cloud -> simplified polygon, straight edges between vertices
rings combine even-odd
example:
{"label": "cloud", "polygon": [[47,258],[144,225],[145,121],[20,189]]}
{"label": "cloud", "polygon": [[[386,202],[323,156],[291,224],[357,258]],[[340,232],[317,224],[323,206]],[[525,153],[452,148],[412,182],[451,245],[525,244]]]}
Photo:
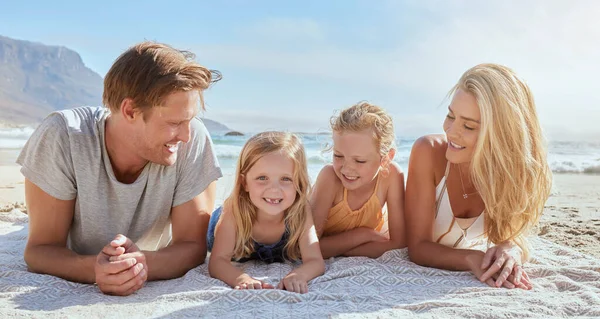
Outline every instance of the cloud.
{"label": "cloud", "polygon": [[[476,2],[470,1],[412,2],[408,6],[389,1],[381,18],[390,29],[378,29],[386,36],[379,41],[389,41],[385,47],[361,47],[354,44],[334,44],[327,29],[315,21],[303,19],[271,19],[244,29],[245,36],[250,39],[260,39],[259,44],[224,44],[199,46],[195,49],[201,59],[210,59],[227,66],[302,77],[311,77],[319,80],[363,86],[391,91],[403,90],[429,106],[439,103],[439,99],[455,82],[466,69],[482,62],[491,62],[504,64],[514,69],[528,81],[536,97],[542,122],[556,131],[561,127],[577,125],[578,131],[595,129],[600,115],[595,109],[600,105],[600,97],[597,93],[597,78],[600,73],[600,24],[595,20],[600,14],[600,1],[512,1]],[[393,103],[392,112],[400,114],[415,110],[402,109],[403,103]],[[375,30],[371,27],[361,35],[367,37]],[[411,18],[411,12],[428,19]],[[421,116],[435,108],[428,107]],[[393,22],[402,17],[410,17],[405,20]],[[355,42],[361,43],[360,33]],[[303,43],[299,48],[293,43]],[[394,25],[399,31],[394,34]]]}

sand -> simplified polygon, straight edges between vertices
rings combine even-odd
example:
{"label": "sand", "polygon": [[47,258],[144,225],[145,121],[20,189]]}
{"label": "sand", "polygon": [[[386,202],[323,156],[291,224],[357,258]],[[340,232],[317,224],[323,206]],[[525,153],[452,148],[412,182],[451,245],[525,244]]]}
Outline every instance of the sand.
{"label": "sand", "polygon": [[541,237],[562,245],[569,246],[588,254],[600,257],[600,175],[568,174],[555,174],[551,196],[546,203],[544,213],[535,232]]}
{"label": "sand", "polygon": [[[533,230],[533,234],[537,234],[541,237],[562,245],[570,246],[584,253],[600,257],[600,175],[568,174],[555,174],[551,195],[547,202],[540,224]],[[0,212],[9,211],[17,207],[26,213],[24,190],[24,181],[17,165],[0,164]],[[233,182],[233,177],[230,173],[219,180],[217,190],[217,205],[221,204],[231,190]]]}

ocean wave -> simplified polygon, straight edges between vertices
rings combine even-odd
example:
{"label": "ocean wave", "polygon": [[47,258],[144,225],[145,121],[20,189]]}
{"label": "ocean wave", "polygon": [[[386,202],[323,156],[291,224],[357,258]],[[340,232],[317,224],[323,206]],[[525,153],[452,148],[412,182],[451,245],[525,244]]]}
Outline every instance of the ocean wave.
{"label": "ocean wave", "polygon": [[221,158],[230,159],[236,159],[239,155],[242,149],[242,146],[238,145],[214,144],[214,148],[215,152],[217,156],[217,157]]}
{"label": "ocean wave", "polygon": [[22,139],[27,140],[31,135],[34,131],[34,128],[30,127],[20,127],[18,128],[0,128],[0,139]]}
{"label": "ocean wave", "polygon": [[21,149],[26,144],[27,140],[17,139],[13,139],[7,138],[9,139],[4,138],[0,138],[0,149]]}
{"label": "ocean wave", "polygon": [[595,175],[600,173],[600,159],[593,162],[587,162],[559,161],[551,162],[550,165],[552,172],[557,173],[567,173],[590,174]]}

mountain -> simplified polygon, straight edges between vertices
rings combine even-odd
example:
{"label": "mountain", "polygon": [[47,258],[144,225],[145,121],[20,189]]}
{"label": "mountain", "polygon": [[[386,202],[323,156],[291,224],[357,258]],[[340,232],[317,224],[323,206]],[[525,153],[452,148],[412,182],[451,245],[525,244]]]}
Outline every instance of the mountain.
{"label": "mountain", "polygon": [[102,77],[85,66],[79,54],[62,46],[51,46],[25,41],[0,36],[0,111],[0,118],[6,121],[26,124],[39,122],[51,111],[85,105],[101,105],[101,98],[103,83]]}
{"label": "mountain", "polygon": [[208,131],[212,133],[216,132],[223,133],[233,131],[225,125],[216,121],[204,118],[200,118],[205,125]]}
{"label": "mountain", "polygon": [[[0,36],[0,123],[21,124],[37,124],[52,111],[87,105],[102,105],[103,78],[86,66],[77,52],[62,46],[52,46]],[[202,119],[210,132],[227,132],[232,130],[218,122],[207,119]]]}

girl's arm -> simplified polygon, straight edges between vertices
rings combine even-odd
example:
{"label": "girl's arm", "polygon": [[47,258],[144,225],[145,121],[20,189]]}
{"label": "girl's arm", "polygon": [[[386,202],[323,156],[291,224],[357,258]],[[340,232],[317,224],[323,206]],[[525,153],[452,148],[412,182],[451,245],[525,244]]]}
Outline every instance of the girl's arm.
{"label": "girl's arm", "polygon": [[212,251],[210,256],[208,269],[211,277],[221,280],[230,286],[237,289],[250,289],[273,288],[272,286],[255,279],[244,273],[231,263],[231,259],[233,255],[233,251],[235,246],[236,234],[235,222],[232,215],[225,210],[223,210],[219,223],[215,230],[215,237]]}
{"label": "girl's arm", "polygon": [[300,293],[304,293],[308,292],[307,282],[322,274],[325,272],[325,264],[321,252],[318,239],[313,221],[310,212],[307,212],[307,217],[305,225],[304,235],[300,239],[299,243],[302,260],[302,265],[292,271],[282,279],[277,288],[285,288],[286,290]]}
{"label": "girl's arm", "polygon": [[395,163],[391,163],[389,167],[389,185],[386,196],[388,220],[388,224],[390,239],[386,241],[372,241],[359,246],[345,253],[344,256],[364,256],[372,258],[377,258],[387,251],[394,249],[398,249],[406,247],[406,238],[404,216],[404,175],[399,167]]}
{"label": "girl's arm", "polygon": [[326,165],[319,174],[316,181],[311,195],[310,204],[316,232],[320,239],[321,252],[323,257],[327,258],[341,255],[356,247],[368,242],[378,240],[385,240],[385,237],[381,236],[371,229],[363,228],[358,228],[347,232],[325,237],[321,237],[325,226],[330,209],[333,205],[336,193],[340,189],[337,185],[337,177],[331,165]]}

